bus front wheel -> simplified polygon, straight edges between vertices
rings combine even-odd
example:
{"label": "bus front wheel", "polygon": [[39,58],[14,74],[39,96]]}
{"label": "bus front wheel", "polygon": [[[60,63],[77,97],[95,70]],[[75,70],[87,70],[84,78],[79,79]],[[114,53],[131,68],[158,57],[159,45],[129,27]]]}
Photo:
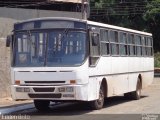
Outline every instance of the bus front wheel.
{"label": "bus front wheel", "polygon": [[101,85],[99,92],[99,98],[96,100],[90,102],[90,105],[92,109],[97,110],[103,108],[104,102],[104,87]]}
{"label": "bus front wheel", "polygon": [[48,110],[49,109],[50,101],[46,100],[34,100],[34,104],[37,110],[42,111]]}

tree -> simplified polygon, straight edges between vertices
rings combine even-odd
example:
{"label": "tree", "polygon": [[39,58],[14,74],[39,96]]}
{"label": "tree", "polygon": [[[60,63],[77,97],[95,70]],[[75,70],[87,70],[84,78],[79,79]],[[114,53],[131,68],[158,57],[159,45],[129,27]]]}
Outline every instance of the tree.
{"label": "tree", "polygon": [[140,30],[144,30],[145,24],[143,17],[143,14],[145,10],[145,5],[147,4],[146,0],[140,0],[142,1],[136,0],[95,0],[91,0],[91,17],[90,19],[95,21],[102,22],[106,23],[120,26],[135,29]]}
{"label": "tree", "polygon": [[160,34],[159,36],[160,32],[160,6],[159,8],[160,4],[160,0],[152,0],[149,4],[148,2],[146,9],[147,9],[143,17],[146,21],[148,25],[148,29],[153,35],[154,42],[154,46],[155,52],[160,51]]}

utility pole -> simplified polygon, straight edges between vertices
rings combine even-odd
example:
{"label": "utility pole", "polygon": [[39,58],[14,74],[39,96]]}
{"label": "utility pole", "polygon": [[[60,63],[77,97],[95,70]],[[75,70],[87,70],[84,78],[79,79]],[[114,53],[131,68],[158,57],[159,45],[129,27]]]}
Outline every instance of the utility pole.
{"label": "utility pole", "polygon": [[82,19],[86,19],[85,20],[89,17],[89,0],[83,0],[81,1],[82,3],[81,11],[82,13]]}

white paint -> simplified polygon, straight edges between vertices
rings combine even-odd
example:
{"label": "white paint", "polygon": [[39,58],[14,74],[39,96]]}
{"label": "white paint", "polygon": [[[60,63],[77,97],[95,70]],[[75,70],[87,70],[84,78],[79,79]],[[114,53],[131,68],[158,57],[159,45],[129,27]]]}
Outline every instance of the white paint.
{"label": "white paint", "polygon": [[[108,57],[100,57],[100,58],[96,67],[89,67],[89,62],[88,58],[82,66],[74,67],[28,67],[12,68],[12,95],[14,99],[30,99],[28,95],[28,93],[24,93],[16,92],[14,88],[19,86],[13,84],[15,80],[20,80],[22,85],[27,85],[23,82],[26,81],[65,81],[65,83],[61,83],[47,84],[45,85],[49,85],[48,87],[55,87],[55,91],[51,93],[52,95],[52,93],[56,94],[59,87],[65,87],[70,86],[74,87],[75,91],[74,92],[75,97],[71,98],[40,98],[38,99],[60,100],[77,100],[88,101],[95,100],[98,98],[99,94],[99,90],[103,77],[107,80],[108,89],[107,94],[108,92],[108,97],[117,95],[137,90],[136,89],[137,79],[139,74],[143,75],[142,76],[142,82],[143,88],[147,86],[152,83],[153,79],[154,60],[153,57],[123,57],[117,56],[119,57],[106,56]],[[87,21],[88,23],[89,24],[111,28],[119,30],[122,30],[145,35],[151,36],[151,34],[134,30],[124,28],[110,25],[107,25],[95,22]],[[32,91],[29,93],[34,93],[36,92],[32,89],[35,87],[46,87],[48,86],[36,86],[32,86],[33,84],[25,87],[29,87]],[[70,18],[54,18],[56,19],[73,20],[86,22],[86,21]],[[70,80],[76,80],[76,84],[70,84]],[[33,20],[38,20],[42,19],[43,21],[44,17],[39,19],[35,19]],[[40,72],[33,72],[35,71],[42,71]],[[52,18],[46,18],[49,19],[54,19]],[[40,92],[35,93],[40,94]],[[151,72],[146,72],[149,71]]]}

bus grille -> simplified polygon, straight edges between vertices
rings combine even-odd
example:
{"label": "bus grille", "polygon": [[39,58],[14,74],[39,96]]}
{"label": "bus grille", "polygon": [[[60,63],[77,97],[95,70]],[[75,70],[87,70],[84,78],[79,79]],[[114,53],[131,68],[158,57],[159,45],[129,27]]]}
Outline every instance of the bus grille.
{"label": "bus grille", "polygon": [[54,92],[55,88],[51,87],[46,87],[48,88],[34,88],[32,89],[36,92]]}
{"label": "bus grille", "polygon": [[25,83],[38,83],[42,84],[47,83],[51,84],[52,83],[65,83],[65,81],[25,81]]}
{"label": "bus grille", "polygon": [[61,98],[62,95],[60,94],[28,94],[30,98]]}

